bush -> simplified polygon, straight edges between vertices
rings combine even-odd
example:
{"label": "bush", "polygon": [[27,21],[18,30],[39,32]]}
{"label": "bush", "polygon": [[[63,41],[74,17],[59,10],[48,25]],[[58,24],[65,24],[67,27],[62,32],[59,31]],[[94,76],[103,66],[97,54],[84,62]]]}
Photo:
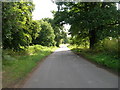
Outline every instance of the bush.
{"label": "bush", "polygon": [[118,52],[118,39],[114,38],[107,38],[103,40],[103,45],[105,50],[112,52]]}

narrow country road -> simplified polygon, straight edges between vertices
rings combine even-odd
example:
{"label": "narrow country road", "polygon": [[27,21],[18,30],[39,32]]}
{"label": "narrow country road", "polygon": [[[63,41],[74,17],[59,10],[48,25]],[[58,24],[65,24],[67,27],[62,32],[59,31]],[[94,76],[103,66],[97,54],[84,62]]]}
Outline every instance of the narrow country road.
{"label": "narrow country road", "polygon": [[33,73],[29,79],[28,79],[23,87],[24,88],[117,88],[118,86],[118,77],[115,75],[101,68],[100,68],[84,59],[77,55],[76,55],[66,47],[63,47],[58,49],[44,60],[40,65],[38,69]]}

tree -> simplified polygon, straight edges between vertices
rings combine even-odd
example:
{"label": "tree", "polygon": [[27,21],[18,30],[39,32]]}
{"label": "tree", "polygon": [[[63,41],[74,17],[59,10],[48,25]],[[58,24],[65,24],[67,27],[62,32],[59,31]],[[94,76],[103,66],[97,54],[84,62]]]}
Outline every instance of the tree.
{"label": "tree", "polygon": [[[71,26],[70,30],[70,34],[72,34],[72,36],[79,36],[80,34],[81,38],[84,38],[89,37],[90,47],[92,49],[94,49],[95,46],[97,42],[98,42],[106,37],[111,36],[113,37],[118,35],[118,31],[117,26],[119,25],[118,22],[118,12],[116,8],[116,4],[115,3],[103,2],[91,2],[87,3],[81,2],[75,3],[69,2],[67,3],[62,3],[62,6],[60,2],[60,4],[59,10],[55,15],[56,23],[62,25],[66,23],[69,23]],[[59,6],[59,3],[57,3],[58,4]]]}
{"label": "tree", "polygon": [[38,44],[45,46],[55,46],[55,41],[54,40],[55,38],[54,31],[50,23],[46,22],[47,21],[40,20],[39,23],[40,21],[41,31],[39,32],[39,36],[36,38],[35,43]]}
{"label": "tree", "polygon": [[39,35],[40,30],[41,32],[41,27],[39,21],[35,20],[33,20],[32,22],[31,20],[31,25],[29,29],[30,29],[30,34],[32,38],[32,40],[31,44],[34,44],[36,39]]}
{"label": "tree", "polygon": [[29,33],[29,28],[31,24],[32,16],[32,12],[34,8],[34,6],[32,2],[3,2],[2,5],[2,33],[3,47],[4,49],[9,48],[15,50],[20,50],[22,45],[24,47],[25,47],[29,45],[31,43],[32,39],[30,34]]}
{"label": "tree", "polygon": [[[61,39],[62,39],[66,36],[62,33],[64,33],[63,28],[64,30],[64,27],[58,24],[55,24],[55,19],[45,18],[41,20],[46,21],[51,24],[52,27],[54,31],[55,37],[56,46],[57,46],[58,48],[61,43]],[[53,13],[54,15],[55,11],[53,11]]]}

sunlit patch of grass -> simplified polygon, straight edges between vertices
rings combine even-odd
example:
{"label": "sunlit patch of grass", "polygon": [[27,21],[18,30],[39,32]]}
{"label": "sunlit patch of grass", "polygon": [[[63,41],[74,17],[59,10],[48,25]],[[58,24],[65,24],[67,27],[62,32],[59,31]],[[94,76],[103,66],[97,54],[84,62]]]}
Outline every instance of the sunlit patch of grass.
{"label": "sunlit patch of grass", "polygon": [[17,83],[25,77],[37,64],[37,62],[38,62],[44,58],[46,56],[47,56],[57,48],[55,47],[45,47],[38,45],[34,45],[36,46],[31,46],[27,49],[24,51],[19,52],[15,52],[10,50],[2,51],[4,52],[3,57],[3,66],[2,64],[3,72],[3,79],[2,84],[3,82],[3,87],[11,87],[15,84]]}

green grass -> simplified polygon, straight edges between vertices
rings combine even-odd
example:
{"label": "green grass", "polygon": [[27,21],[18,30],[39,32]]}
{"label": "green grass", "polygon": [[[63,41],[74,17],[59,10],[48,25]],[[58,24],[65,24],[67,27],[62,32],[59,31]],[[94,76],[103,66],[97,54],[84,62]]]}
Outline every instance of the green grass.
{"label": "green grass", "polygon": [[19,52],[15,52],[10,50],[4,50],[3,53],[3,63],[2,67],[3,73],[3,78],[2,85],[3,83],[3,88],[13,87],[15,84],[24,79],[27,74],[32,71],[32,69],[36,66],[38,62],[44,58],[46,56],[47,56],[57,48],[55,47],[45,47],[38,45],[34,45],[36,46],[31,46],[27,49],[24,51]]}
{"label": "green grass", "polygon": [[115,72],[120,71],[120,65],[119,67],[120,59],[120,58],[116,57],[118,56],[113,53],[110,53],[106,51],[105,53],[105,51],[101,52],[103,51],[99,52],[97,51],[96,53],[95,49],[93,52],[93,50],[85,49],[82,47],[77,47],[77,49],[75,45],[70,45],[69,48],[74,52],[78,54],[80,54],[90,60],[104,66],[109,68],[115,71]]}

